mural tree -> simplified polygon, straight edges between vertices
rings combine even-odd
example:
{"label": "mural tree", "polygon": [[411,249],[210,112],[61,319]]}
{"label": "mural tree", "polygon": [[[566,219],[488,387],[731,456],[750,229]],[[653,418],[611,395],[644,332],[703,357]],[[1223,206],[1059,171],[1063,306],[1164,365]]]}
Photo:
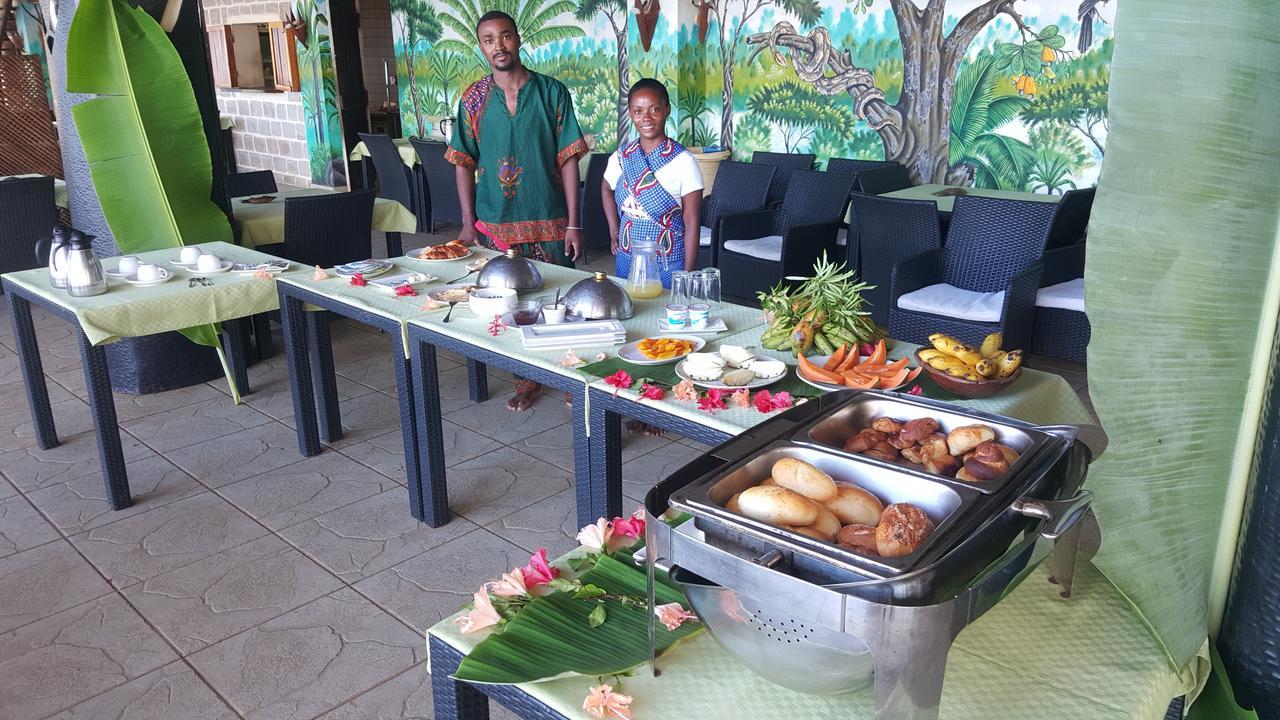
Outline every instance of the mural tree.
{"label": "mural tree", "polygon": [[415,0],[391,0],[391,10],[393,18],[397,21],[402,39],[408,89],[408,99],[413,111],[416,123],[416,132],[420,134],[424,132],[424,118],[421,93],[415,80],[417,59],[423,43],[433,44],[439,41],[442,33],[442,27],[432,8]]}
{"label": "mural tree", "polygon": [[[946,0],[930,0],[922,7],[914,0],[888,0],[896,21],[903,57],[903,86],[897,103],[889,104],[872,71],[855,65],[848,52],[834,50],[827,29],[821,26],[802,36],[790,22],[778,21],[770,32],[751,35],[746,42],[756,47],[753,58],[768,48],[777,63],[791,66],[798,77],[826,96],[847,93],[853,101],[856,118],[866,120],[884,142],[886,158],[904,164],[918,181],[962,183],[969,179],[971,168],[964,164],[952,166],[950,118],[957,75],[968,48],[987,24],[1002,14],[1014,20],[1023,42],[1001,44],[994,59],[997,69],[1018,77],[1020,93],[1036,94],[1035,78],[1045,78],[1044,72],[1066,42],[1054,25],[1037,32],[1028,26],[1015,8],[1016,0],[986,0],[961,17],[947,33]],[[803,25],[814,22],[807,14],[795,13]]]}
{"label": "mural tree", "polygon": [[952,169],[963,168],[976,186],[1012,190],[1022,190],[1035,154],[1030,145],[1016,138],[996,133],[998,129],[1016,119],[1020,111],[1032,102],[1022,95],[1002,95],[997,92],[997,74],[995,58],[983,50],[973,62],[966,65],[959,73],[953,88],[948,161]]}
{"label": "mural tree", "polygon": [[595,14],[602,14],[607,18],[615,36],[617,59],[618,102],[617,113],[617,142],[620,146],[628,135],[630,126],[628,114],[627,96],[629,88],[628,23],[627,8],[624,0],[581,0],[574,17],[581,21],[589,21]]}
{"label": "mural tree", "polygon": [[486,11],[497,10],[505,12],[515,19],[522,40],[522,50],[528,51],[549,43],[587,36],[582,27],[570,24],[557,24],[553,22],[558,16],[577,11],[577,4],[572,0],[438,0],[437,5],[440,24],[454,33],[457,37],[444,38],[437,43],[441,49],[450,50],[472,58],[482,66],[486,64],[474,38],[478,20]]}
{"label": "mural tree", "polygon": [[715,16],[718,28],[718,46],[722,72],[723,107],[721,115],[720,143],[726,147],[732,147],[734,139],[734,72],[737,62],[743,30],[750,20],[767,7],[777,6],[796,16],[806,28],[819,20],[821,12],[818,0],[712,0],[697,4],[700,13],[706,8]]}
{"label": "mural tree", "polygon": [[799,151],[804,141],[813,142],[815,134],[819,129],[836,130],[853,126],[853,118],[847,108],[834,104],[808,86],[789,81],[763,88],[751,97],[748,105],[750,110],[783,130],[784,150],[789,153]]}
{"label": "mural tree", "polygon": [[1022,111],[1022,119],[1033,125],[1055,123],[1075,129],[1095,146],[1099,155],[1103,154],[1103,140],[1108,129],[1107,112],[1109,73],[1105,67],[1090,71],[1077,71],[1069,75],[1060,76],[1054,84],[1044,87],[1036,102]]}

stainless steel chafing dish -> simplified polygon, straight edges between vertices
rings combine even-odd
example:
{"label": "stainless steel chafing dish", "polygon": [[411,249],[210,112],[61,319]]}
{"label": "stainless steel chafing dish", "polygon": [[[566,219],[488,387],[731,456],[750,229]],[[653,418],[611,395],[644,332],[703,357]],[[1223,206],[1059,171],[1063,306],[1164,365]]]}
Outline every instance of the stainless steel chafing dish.
{"label": "stainless steel chafing dish", "polygon": [[[1093,454],[1072,426],[1039,427],[930,400],[879,392],[830,394],[798,406],[730,440],[656,485],[646,496],[647,560],[651,579],[658,566],[669,571],[713,636],[744,665],[771,681],[802,692],[831,695],[861,689],[874,682],[878,720],[936,719],[947,655],[955,637],[1021,581],[1058,544],[1054,578],[1068,597],[1076,547],[1092,495],[1080,489]],[[870,557],[729,511],[722,506],[733,494],[768,477],[774,461],[791,456],[812,463],[838,479],[862,486],[886,503],[909,502],[922,508],[934,521],[935,530],[915,552],[900,558]],[[843,439],[882,414],[895,418],[934,417],[947,429],[981,422],[1022,454],[1003,477],[988,486],[979,486],[842,451]],[[657,519],[671,509],[693,516],[677,528]]]}

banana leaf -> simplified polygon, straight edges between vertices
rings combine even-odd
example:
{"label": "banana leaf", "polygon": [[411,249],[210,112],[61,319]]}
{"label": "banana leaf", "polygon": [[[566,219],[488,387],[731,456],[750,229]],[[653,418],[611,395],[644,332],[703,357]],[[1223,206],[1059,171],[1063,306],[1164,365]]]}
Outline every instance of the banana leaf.
{"label": "banana leaf", "polygon": [[[597,627],[590,627],[588,617],[598,604],[593,600],[573,599],[569,593],[556,593],[534,599],[500,630],[480,642],[461,662],[455,677],[469,682],[506,684],[538,681],[570,673],[594,676],[621,674],[649,660],[647,607],[632,607],[613,600],[605,600],[606,620]],[[594,584],[610,593],[645,597],[647,584],[644,571],[608,556],[602,556],[591,569],[580,574],[579,579],[585,584]],[[703,629],[701,623],[686,623],[672,632],[659,623],[656,627],[658,650],[663,651]],[[658,605],[677,601],[688,610],[688,603],[683,594],[665,578],[661,578],[654,591]]]}
{"label": "banana leaf", "polygon": [[[231,241],[232,235],[226,216],[211,200],[212,165],[194,92],[177,51],[160,26],[147,13],[120,0],[81,0],[67,38],[67,91],[100,96],[73,106],[72,112],[103,213],[121,253],[134,253],[215,241]],[[191,341],[216,349],[236,402],[240,400],[218,338],[219,327],[209,324],[180,330]]]}
{"label": "banana leaf", "polygon": [[[1088,351],[1089,391],[1111,445],[1088,473],[1104,540],[1094,562],[1139,609],[1180,669],[1195,655],[1221,612],[1233,561],[1272,352],[1275,306],[1277,220],[1280,216],[1280,166],[1274,159],[1280,136],[1274,101],[1280,94],[1280,44],[1256,29],[1280,25],[1280,4],[1263,2],[1215,4],[1211,20],[1200,5],[1156,0],[1126,0],[1118,5],[1109,102],[1110,129],[1104,166],[1090,222],[1085,272],[1086,304],[1093,333]],[[1178,88],[1194,88],[1194,100],[1173,89]]]}

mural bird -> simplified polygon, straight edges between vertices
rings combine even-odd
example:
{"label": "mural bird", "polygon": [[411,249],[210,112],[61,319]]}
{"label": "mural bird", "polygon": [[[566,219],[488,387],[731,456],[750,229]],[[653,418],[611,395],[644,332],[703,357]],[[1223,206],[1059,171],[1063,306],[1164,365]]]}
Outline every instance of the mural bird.
{"label": "mural bird", "polygon": [[1093,28],[1094,22],[1098,17],[1098,5],[1108,3],[1110,0],[1083,0],[1078,8],[1078,19],[1080,23],[1080,31],[1078,45],[1078,51],[1084,54],[1093,43]]}
{"label": "mural bird", "polygon": [[649,52],[660,10],[659,0],[635,0],[635,5],[637,24],[644,51]]}
{"label": "mural bird", "polygon": [[698,39],[700,44],[705,44],[705,40],[709,25],[709,13],[714,4],[713,0],[692,0],[692,4],[697,8],[696,24],[698,28]]}

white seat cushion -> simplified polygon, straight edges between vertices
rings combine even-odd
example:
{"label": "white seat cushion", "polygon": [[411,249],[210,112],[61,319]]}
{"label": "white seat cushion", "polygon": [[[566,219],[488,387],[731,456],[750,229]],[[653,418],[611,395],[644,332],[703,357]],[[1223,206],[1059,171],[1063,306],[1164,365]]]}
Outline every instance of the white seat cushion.
{"label": "white seat cushion", "polygon": [[699,245],[702,247],[711,247],[713,229],[706,226],[700,226]]}
{"label": "white seat cushion", "polygon": [[1004,291],[984,293],[965,290],[941,282],[898,297],[897,306],[901,309],[978,322],[996,322],[1000,320],[1005,295]]}
{"label": "white seat cushion", "polygon": [[771,235],[747,240],[732,240],[724,242],[724,249],[730,251],[769,261],[781,261],[783,238],[779,235]]}
{"label": "white seat cushion", "polygon": [[843,247],[847,245],[847,241],[848,229],[842,228],[838,231],[836,241],[837,246]]}
{"label": "white seat cushion", "polygon": [[1036,307],[1055,308],[1079,312],[1085,312],[1084,292],[1084,278],[1078,278],[1040,289],[1037,294]]}

